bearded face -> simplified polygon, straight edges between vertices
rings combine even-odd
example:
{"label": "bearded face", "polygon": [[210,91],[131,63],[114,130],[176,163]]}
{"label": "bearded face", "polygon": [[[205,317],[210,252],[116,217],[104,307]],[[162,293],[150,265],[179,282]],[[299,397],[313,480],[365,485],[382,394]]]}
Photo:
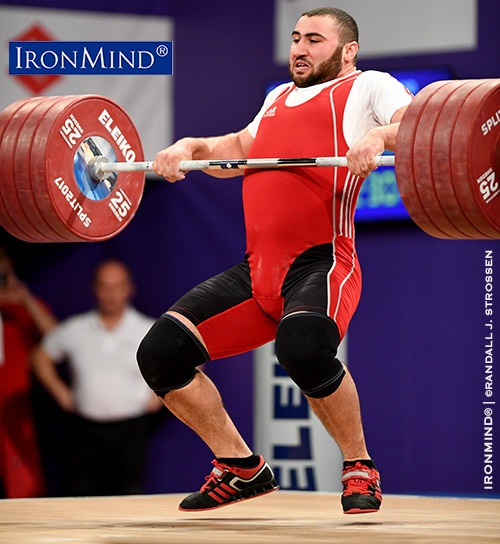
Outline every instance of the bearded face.
{"label": "bearded face", "polygon": [[289,70],[292,80],[297,87],[307,87],[335,79],[341,71],[343,65],[342,58],[344,48],[340,45],[328,59],[316,65],[305,55],[297,57],[294,61],[289,61]]}

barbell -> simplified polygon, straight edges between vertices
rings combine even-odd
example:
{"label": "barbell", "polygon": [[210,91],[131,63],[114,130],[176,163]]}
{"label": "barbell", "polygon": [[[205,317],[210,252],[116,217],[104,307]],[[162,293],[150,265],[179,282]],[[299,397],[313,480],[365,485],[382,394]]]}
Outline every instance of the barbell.
{"label": "barbell", "polygon": [[[110,238],[123,230],[136,213],[143,194],[146,171],[151,169],[152,163],[144,161],[140,137],[129,116],[115,101],[100,95],[70,95],[21,99],[6,107],[0,114],[0,224],[13,236],[29,242],[103,241]],[[410,104],[402,120],[397,137],[395,156],[381,156],[377,158],[378,165],[395,165],[398,188],[408,213],[418,226],[432,236],[448,239],[500,239],[500,79],[437,81],[422,89]],[[304,167],[347,167],[346,157],[317,157],[313,158],[278,158],[181,161],[180,170]]]}
{"label": "barbell", "polygon": [[[264,169],[284,167],[294,167],[314,166],[347,167],[347,157],[318,157],[314,158],[268,158],[246,159],[208,160],[189,160],[179,161],[179,171],[215,169],[248,169],[255,168]],[[147,171],[152,169],[152,162],[118,163],[111,163],[107,157],[101,155],[91,159],[88,164],[89,175],[96,181],[103,181],[109,173],[117,172]],[[376,156],[375,161],[378,166],[393,166],[395,162],[394,156]]]}

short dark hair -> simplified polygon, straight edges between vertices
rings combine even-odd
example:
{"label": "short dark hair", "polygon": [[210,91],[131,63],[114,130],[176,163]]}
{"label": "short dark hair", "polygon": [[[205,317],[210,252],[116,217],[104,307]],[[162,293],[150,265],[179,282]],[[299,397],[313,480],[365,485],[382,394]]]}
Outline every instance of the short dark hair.
{"label": "short dark hair", "polygon": [[354,41],[359,42],[359,32],[357,23],[351,15],[340,9],[332,7],[321,7],[306,11],[301,15],[306,17],[323,16],[329,16],[336,20],[339,30],[341,45]]}

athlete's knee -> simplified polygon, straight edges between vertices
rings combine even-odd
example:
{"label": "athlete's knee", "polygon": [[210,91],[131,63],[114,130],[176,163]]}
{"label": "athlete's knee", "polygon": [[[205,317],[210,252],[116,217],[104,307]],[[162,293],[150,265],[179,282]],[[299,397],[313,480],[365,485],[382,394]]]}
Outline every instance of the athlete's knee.
{"label": "athlete's knee", "polygon": [[209,360],[209,355],[202,344],[190,330],[176,318],[168,314],[164,314],[159,318],[146,335],[140,344],[137,353],[137,359],[140,370],[148,386],[158,395],[162,397],[171,390],[182,388],[191,382],[197,372],[196,367]]}
{"label": "athlete's knee", "polygon": [[342,364],[336,357],[337,349],[340,342],[340,337],[337,326],[328,316],[319,313],[302,312],[289,315],[282,319],[277,329],[275,347],[278,361],[292,379],[306,395],[315,398],[325,397],[337,390],[345,374],[345,370]]}

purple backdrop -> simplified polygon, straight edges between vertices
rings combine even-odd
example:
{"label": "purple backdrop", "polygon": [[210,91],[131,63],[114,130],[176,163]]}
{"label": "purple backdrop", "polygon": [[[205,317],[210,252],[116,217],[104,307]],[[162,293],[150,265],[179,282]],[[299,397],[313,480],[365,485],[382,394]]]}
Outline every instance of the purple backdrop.
{"label": "purple backdrop", "polygon": [[[359,387],[369,447],[383,473],[384,490],[393,493],[447,493],[492,494],[483,491],[484,291],[484,250],[494,250],[498,260],[499,242],[442,241],[431,238],[410,223],[384,225],[361,225],[356,236],[364,275],[364,288],[361,304],[351,326],[349,338],[349,363]],[[88,308],[92,301],[87,287],[92,269],[104,257],[120,257],[131,265],[138,287],[136,301],[138,308],[156,317],[190,286],[240,260],[245,250],[239,180],[215,180],[199,173],[191,173],[187,181],[171,185],[150,177],[140,209],[128,228],[114,239],[99,244],[26,244],[2,235],[15,251],[22,276],[50,303],[60,318]],[[255,0],[251,5],[228,0],[134,1],[107,2],[106,11],[167,15],[175,18],[175,136],[220,134],[242,128],[259,109],[267,80],[285,76],[286,70],[273,64],[273,1]],[[157,429],[152,442],[148,475],[148,492],[181,492],[196,489],[210,468],[210,452],[193,433],[171,418]],[[394,69],[429,66],[450,66],[457,78],[499,77],[500,41],[496,26],[497,0],[479,0],[479,48],[470,52],[360,60],[360,68]],[[227,407],[246,439],[252,444],[253,391],[251,358],[249,354],[209,364],[209,373],[219,385]],[[11,4],[73,9],[76,3],[66,0],[16,1]],[[86,0],[81,9],[102,10],[102,2]],[[499,493],[500,474],[495,477],[495,491]],[[500,281],[497,264],[494,285]]]}

